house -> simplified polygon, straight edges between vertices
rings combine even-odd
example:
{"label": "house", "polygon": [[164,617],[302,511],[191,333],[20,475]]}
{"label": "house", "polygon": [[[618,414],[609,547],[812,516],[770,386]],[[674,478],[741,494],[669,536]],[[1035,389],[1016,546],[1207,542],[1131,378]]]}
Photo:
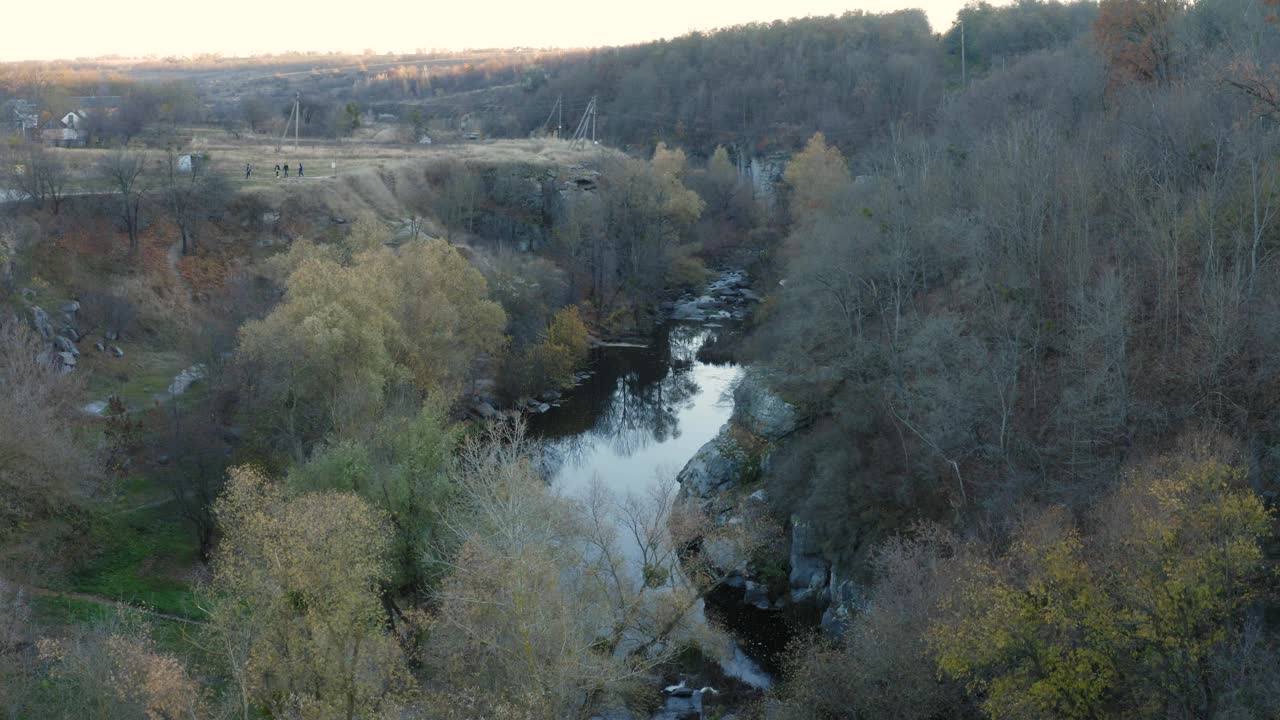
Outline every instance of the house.
{"label": "house", "polygon": [[72,118],[72,120],[57,119],[48,121],[40,131],[40,140],[47,145],[62,147],[84,147],[86,134],[76,128],[77,121],[73,118],[80,117],[74,112],[66,114],[65,118]]}
{"label": "house", "polygon": [[66,113],[61,119],[62,126],[66,128],[70,128],[75,130],[79,133],[86,128],[88,121],[88,116],[85,111],[77,109]]}

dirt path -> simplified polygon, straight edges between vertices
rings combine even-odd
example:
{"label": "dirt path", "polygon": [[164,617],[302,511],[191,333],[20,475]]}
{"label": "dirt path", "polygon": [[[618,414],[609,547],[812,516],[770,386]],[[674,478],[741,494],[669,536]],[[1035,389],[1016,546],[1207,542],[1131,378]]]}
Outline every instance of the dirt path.
{"label": "dirt path", "polygon": [[63,598],[86,602],[105,607],[110,607],[135,612],[160,619],[197,626],[206,626],[206,622],[161,612],[140,607],[123,602],[102,597],[80,593],[58,591],[26,585],[14,584],[10,586],[33,596],[52,598]]}

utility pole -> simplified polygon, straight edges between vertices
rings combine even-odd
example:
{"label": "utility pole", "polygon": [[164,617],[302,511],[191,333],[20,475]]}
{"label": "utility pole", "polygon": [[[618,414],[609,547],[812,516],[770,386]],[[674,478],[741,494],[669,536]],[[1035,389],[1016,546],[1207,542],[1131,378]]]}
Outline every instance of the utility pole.
{"label": "utility pole", "polygon": [[586,143],[588,130],[590,132],[592,144],[595,144],[595,120],[597,105],[596,98],[593,96],[590,100],[573,136],[571,143],[572,147],[577,147]]}
{"label": "utility pole", "polygon": [[300,93],[295,93],[295,99],[291,111],[280,140],[277,144],[276,151],[279,152],[286,140],[290,124],[293,124],[295,132],[295,153],[298,149],[300,130]]}
{"label": "utility pole", "polygon": [[544,123],[543,129],[544,133],[550,123],[551,117],[557,117],[557,125],[555,133],[555,137],[559,140],[563,126],[563,96],[560,95]]}

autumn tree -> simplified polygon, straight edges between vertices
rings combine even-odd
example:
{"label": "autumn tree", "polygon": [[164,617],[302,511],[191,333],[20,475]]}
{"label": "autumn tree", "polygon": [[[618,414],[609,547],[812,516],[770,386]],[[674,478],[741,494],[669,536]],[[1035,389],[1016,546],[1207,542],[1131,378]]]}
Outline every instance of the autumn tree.
{"label": "autumn tree", "polygon": [[407,369],[415,385],[423,392],[439,391],[450,398],[462,390],[472,364],[479,355],[494,353],[501,349],[506,318],[499,304],[489,299],[486,280],[460,253],[442,239],[406,243],[396,251],[386,250],[361,260],[354,270],[377,282],[383,303],[399,330],[389,338],[388,348],[399,365]]}
{"label": "autumn tree", "polygon": [[1160,461],[1135,473],[1097,505],[1096,531],[1086,536],[1063,513],[1053,510],[1031,518],[1019,528],[1008,551],[996,560],[977,557],[967,562],[956,592],[944,598],[930,634],[938,667],[980,693],[985,710],[995,718],[1087,718],[1103,716],[1116,702],[1150,717],[1209,717],[1225,702],[1224,659],[1233,653],[1243,633],[1244,613],[1260,586],[1264,570],[1261,544],[1271,518],[1238,469],[1192,451],[1188,456]]}
{"label": "autumn tree", "polygon": [[0,321],[0,385],[5,388],[6,401],[0,404],[0,491],[6,499],[0,506],[0,535],[17,523],[57,511],[101,475],[95,453],[78,435],[82,381],[78,376],[62,372],[52,364],[47,346],[19,320]]}
{"label": "autumn tree", "polygon": [[265,440],[285,443],[297,458],[304,455],[304,449],[332,428],[350,432],[360,423],[376,415],[382,405],[384,388],[394,375],[395,364],[389,345],[396,326],[373,275],[314,256],[301,262],[288,278],[285,299],[264,319],[247,323],[240,330],[239,358],[245,373],[250,411]]}
{"label": "autumn tree", "polygon": [[443,523],[456,492],[449,478],[453,451],[460,438],[460,428],[450,423],[443,403],[428,400],[417,415],[389,415],[381,420],[362,437],[337,440],[318,447],[306,463],[294,467],[287,476],[288,486],[293,492],[338,491],[355,493],[371,506],[386,514],[393,536],[388,552],[392,570],[386,585],[395,595],[427,593],[439,576],[436,554],[445,530]]}
{"label": "autumn tree", "polygon": [[399,716],[403,703],[412,697],[413,686],[400,645],[386,630],[379,591],[389,577],[387,557],[390,535],[385,516],[351,492],[311,492],[291,497],[258,470],[240,466],[231,470],[226,490],[215,509],[224,535],[215,557],[208,591],[211,608],[211,642],[229,664],[247,718],[249,705],[279,716],[356,719]]}
{"label": "autumn tree", "polygon": [[1105,57],[1113,76],[1113,83],[1124,78],[1165,86],[1174,78],[1177,50],[1174,23],[1187,7],[1181,0],[1106,0],[1101,3],[1093,27],[1094,37]]}
{"label": "autumn tree", "polygon": [[812,217],[819,211],[832,208],[836,195],[849,183],[849,174],[846,162],[838,148],[828,144],[822,133],[816,133],[810,139],[803,150],[792,158],[785,169],[784,178],[791,192],[791,211],[793,219],[802,222]]}
{"label": "autumn tree", "polygon": [[273,438],[291,443],[296,457],[305,457],[307,447],[333,429],[348,436],[380,412],[386,392],[392,384],[405,383],[421,396],[433,393],[451,399],[462,390],[473,362],[481,355],[501,350],[505,317],[500,306],[488,299],[485,278],[442,239],[407,243],[395,250],[379,245],[373,250],[306,245],[284,258],[280,270],[289,271],[285,299],[265,318],[242,326],[240,356],[252,399],[265,405],[256,406],[255,417]]}
{"label": "autumn tree", "polygon": [[694,507],[678,508],[671,483],[661,486],[650,496],[620,496],[597,486],[581,498],[569,499],[551,492],[538,470],[537,449],[519,424],[499,424],[487,438],[473,438],[461,451],[456,471],[457,506],[447,526],[452,530],[450,573],[438,590],[439,613],[427,656],[436,676],[447,683],[439,691],[483,698],[488,711],[507,706],[530,718],[588,717],[601,701],[612,697],[684,647],[697,644],[711,652],[723,651],[723,642],[694,618],[700,600],[724,573],[690,552],[683,570],[679,559],[694,537],[726,543],[726,553],[750,554],[763,537],[738,525],[720,532]]}

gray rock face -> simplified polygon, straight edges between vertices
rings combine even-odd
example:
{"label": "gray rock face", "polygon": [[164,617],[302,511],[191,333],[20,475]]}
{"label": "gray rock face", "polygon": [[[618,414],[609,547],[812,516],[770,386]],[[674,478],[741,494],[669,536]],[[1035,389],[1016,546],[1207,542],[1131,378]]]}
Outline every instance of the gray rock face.
{"label": "gray rock face", "polygon": [[51,339],[54,335],[54,329],[46,312],[38,306],[32,306],[30,309],[33,325],[36,331],[45,339]]}
{"label": "gray rock face", "polygon": [[741,548],[728,540],[720,538],[706,541],[702,549],[703,555],[710,564],[725,573],[735,577],[739,577],[746,573],[749,559],[741,553]]}
{"label": "gray rock face", "polygon": [[758,371],[748,371],[734,390],[734,411],[733,420],[753,433],[769,441],[775,441],[795,431],[798,423],[798,414],[795,408],[769,389],[766,383],[766,378]]}
{"label": "gray rock face", "polygon": [[71,340],[64,336],[58,335],[53,338],[53,344],[58,351],[70,354],[74,356],[79,356],[80,352],[76,346]]}
{"label": "gray rock face", "polygon": [[837,581],[833,569],[830,589],[831,601],[821,618],[821,628],[824,634],[833,638],[838,638],[842,637],[849,620],[855,611],[860,609],[866,604],[862,588],[851,580]]}
{"label": "gray rock face", "polygon": [[725,455],[725,451],[731,449],[734,444],[728,433],[729,426],[726,424],[717,436],[697,451],[677,476],[677,481],[682,485],[682,492],[700,498],[708,498],[733,486],[738,481],[738,469],[736,463]]}
{"label": "gray rock face", "polygon": [[822,557],[815,528],[797,516],[793,516],[789,584],[791,588],[791,598],[794,603],[821,601],[827,585],[830,566],[827,560]]}

